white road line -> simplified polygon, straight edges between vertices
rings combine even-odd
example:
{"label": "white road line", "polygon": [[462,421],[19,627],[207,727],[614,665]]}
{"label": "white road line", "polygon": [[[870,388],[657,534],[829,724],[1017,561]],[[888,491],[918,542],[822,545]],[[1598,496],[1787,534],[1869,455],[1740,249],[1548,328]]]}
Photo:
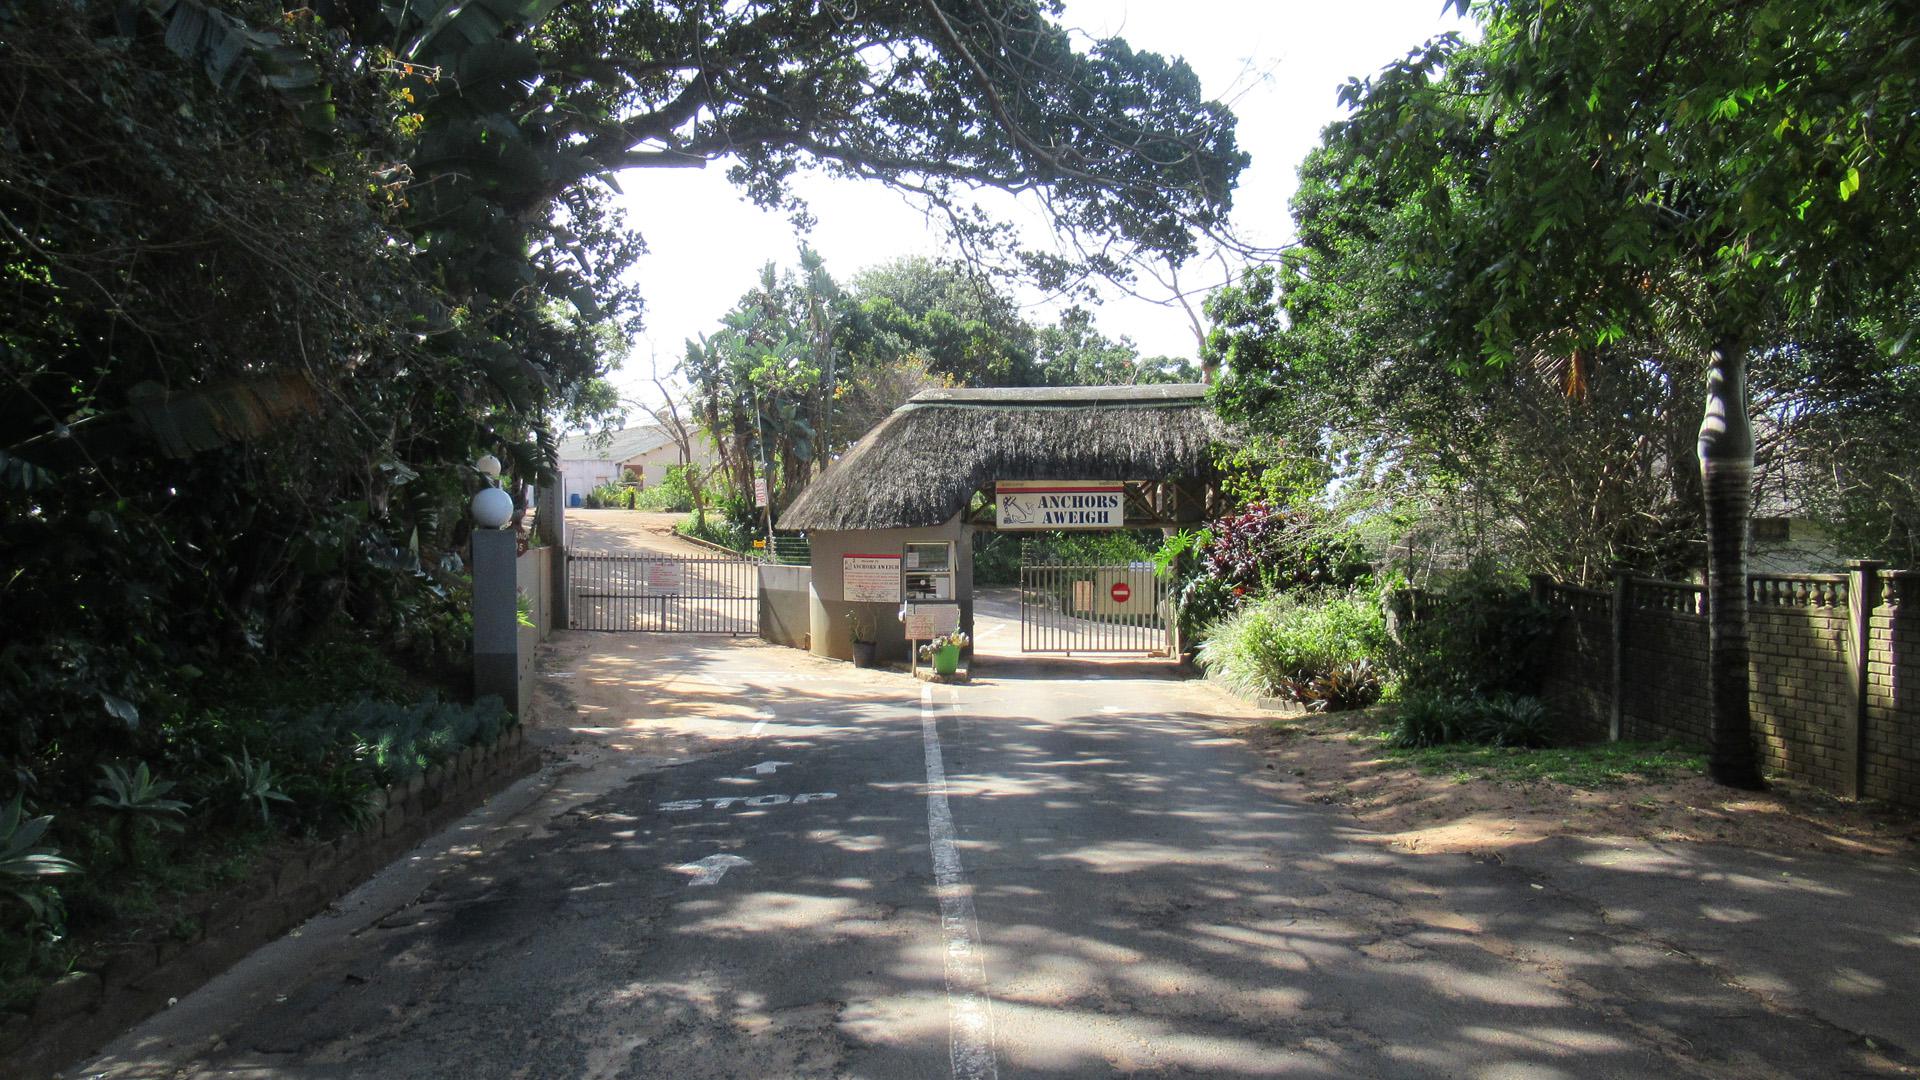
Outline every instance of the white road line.
{"label": "white road line", "polygon": [[756,722],[752,727],[750,731],[750,737],[756,737],[761,734],[767,722],[772,719],[774,714],[771,711],[763,710],[756,714],[758,718]]}
{"label": "white road line", "polygon": [[998,1080],[991,1007],[978,948],[978,928],[971,886],[966,882],[957,851],[955,829],[949,805],[944,767],[937,731],[932,685],[922,687],[921,714],[927,785],[928,831],[945,948],[945,973],[949,1004],[951,1069],[955,1080]]}

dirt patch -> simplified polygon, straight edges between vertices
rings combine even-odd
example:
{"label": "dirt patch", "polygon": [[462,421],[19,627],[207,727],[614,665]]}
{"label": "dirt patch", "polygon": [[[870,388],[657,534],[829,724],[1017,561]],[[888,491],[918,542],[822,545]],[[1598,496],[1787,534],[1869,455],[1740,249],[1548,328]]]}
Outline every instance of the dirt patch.
{"label": "dirt patch", "polygon": [[1383,721],[1365,714],[1283,717],[1239,730],[1264,755],[1286,794],[1302,800],[1341,806],[1385,844],[1410,851],[1492,854],[1557,836],[1634,838],[1659,842],[1698,841],[1780,852],[1817,851],[1920,858],[1920,815],[1871,803],[1844,800],[1783,780],[1766,793],[1735,792],[1696,774],[1648,777],[1629,774],[1602,786],[1586,787],[1550,779],[1507,779],[1472,764],[1425,772],[1420,763],[1392,755],[1378,734]]}

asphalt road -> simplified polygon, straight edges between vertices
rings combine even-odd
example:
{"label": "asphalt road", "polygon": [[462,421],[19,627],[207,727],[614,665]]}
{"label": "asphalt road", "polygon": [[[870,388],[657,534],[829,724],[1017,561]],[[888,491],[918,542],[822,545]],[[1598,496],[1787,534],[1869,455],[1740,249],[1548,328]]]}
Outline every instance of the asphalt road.
{"label": "asphalt road", "polygon": [[[1750,1077],[1866,1074],[1860,1047],[1842,1031],[1726,984],[1689,957],[1510,866],[1394,852],[1353,831],[1333,808],[1288,803],[1232,729],[1253,719],[1238,703],[1159,664],[987,661],[973,686],[938,687],[725,639],[572,636],[546,662],[576,739],[600,739],[593,762],[556,767],[342,905],[130,1035],[75,1075],[218,1078],[927,1078],[1165,1076]],[[678,726],[688,738],[675,758],[646,741]]]}

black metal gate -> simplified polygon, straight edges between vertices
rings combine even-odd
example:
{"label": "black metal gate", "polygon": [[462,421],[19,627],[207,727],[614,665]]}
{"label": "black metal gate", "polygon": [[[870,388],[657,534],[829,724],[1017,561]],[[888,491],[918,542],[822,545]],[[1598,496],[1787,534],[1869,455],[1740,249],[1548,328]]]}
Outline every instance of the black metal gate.
{"label": "black metal gate", "polygon": [[1127,653],[1164,656],[1170,654],[1169,607],[1165,584],[1149,563],[1093,566],[1054,564],[1030,564],[1021,566],[1021,651],[1028,653]]}
{"label": "black metal gate", "polygon": [[568,554],[569,624],[574,630],[707,633],[740,635],[759,633],[759,564],[750,560],[644,554]]}

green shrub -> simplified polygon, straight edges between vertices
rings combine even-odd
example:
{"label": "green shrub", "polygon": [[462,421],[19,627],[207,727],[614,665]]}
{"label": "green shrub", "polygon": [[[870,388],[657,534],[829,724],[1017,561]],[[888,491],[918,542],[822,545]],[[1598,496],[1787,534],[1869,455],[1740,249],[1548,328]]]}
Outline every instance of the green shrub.
{"label": "green shrub", "polygon": [[1363,658],[1339,664],[1326,673],[1305,680],[1293,680],[1288,687],[1290,694],[1311,712],[1334,712],[1364,708],[1377,702],[1382,694],[1383,684],[1377,669],[1371,660]]}
{"label": "green shrub", "polygon": [[1504,693],[1483,700],[1479,741],[1498,747],[1535,748],[1551,745],[1554,733],[1551,718],[1545,705],[1539,698],[1527,695]]}
{"label": "green shrub", "polygon": [[1260,696],[1290,695],[1295,682],[1325,677],[1343,665],[1371,660],[1380,654],[1386,643],[1383,615],[1371,598],[1355,595],[1330,594],[1303,600],[1285,596],[1268,597],[1246,604],[1209,629],[1198,651],[1198,663],[1212,675],[1237,692]]}
{"label": "green shrub", "polygon": [[698,522],[690,520],[679,523],[676,528],[680,534],[724,547],[734,551],[745,553],[751,550],[752,541],[757,535],[757,530],[732,520],[709,515],[704,521]]}
{"label": "green shrub", "polygon": [[340,706],[329,706],[310,712],[300,723],[315,729],[334,731],[342,741],[352,741],[355,755],[368,766],[373,783],[388,784],[408,780],[471,744],[489,744],[512,720],[497,697],[486,697],[470,706],[430,699],[404,704],[365,699]]}
{"label": "green shrub", "polygon": [[1162,540],[1157,533],[1118,530],[1114,531],[1069,531],[1037,536],[1030,544],[1024,545],[1026,562],[1047,561],[1079,566],[1128,565],[1152,561]]}
{"label": "green shrub", "polygon": [[1190,640],[1204,639],[1210,627],[1224,620],[1241,600],[1242,591],[1221,579],[1203,573],[1187,577],[1175,592],[1174,601],[1183,634]]}
{"label": "green shrub", "polygon": [[1298,592],[1349,586],[1366,569],[1350,526],[1327,518],[1308,508],[1256,504],[1212,522],[1205,531],[1209,542],[1199,552],[1199,570],[1247,593]]}
{"label": "green shrub", "polygon": [[591,489],[584,500],[588,508],[628,508],[634,497],[632,489],[620,484],[607,483],[598,485]]}
{"label": "green shrub", "polygon": [[692,492],[687,480],[687,469],[696,466],[676,465],[668,468],[664,477],[660,483],[648,486],[639,492],[636,504],[637,509],[658,512],[686,512],[692,510]]}
{"label": "green shrub", "polygon": [[264,757],[256,760],[244,746],[239,760],[229,756],[224,759],[226,768],[216,788],[218,794],[231,810],[236,807],[249,816],[256,812],[263,827],[272,826],[270,803],[288,804],[294,800],[278,787],[282,777],[274,776],[272,763]]}
{"label": "green shrub", "polygon": [[1018,585],[1022,556],[1021,537],[1016,533],[983,530],[975,533],[972,554],[973,580],[976,588],[993,585]]}
{"label": "green shrub", "polygon": [[[0,900],[14,901],[26,912],[29,949],[46,933],[57,935],[63,931],[63,911],[59,895],[50,878],[79,873],[79,867],[50,846],[41,846],[41,840],[54,820],[52,816],[28,817],[24,809],[24,796],[17,793],[4,810],[0,810]],[[0,910],[0,927],[8,921],[6,912]]]}
{"label": "green shrub", "polygon": [[1079,566],[1124,565],[1153,562],[1160,541],[1159,534],[1136,530],[1104,531],[978,532],[973,545],[974,585],[1017,585],[1022,564],[1050,563]]}
{"label": "green shrub", "polygon": [[1401,625],[1399,644],[1391,650],[1390,659],[1407,689],[1459,695],[1532,694],[1538,691],[1555,622],[1552,613],[1534,605],[1526,588],[1515,580],[1482,570],[1462,575],[1425,600],[1415,618]]}
{"label": "green shrub", "polygon": [[1543,702],[1536,697],[1507,693],[1479,696],[1424,690],[1409,691],[1400,703],[1398,719],[1389,744],[1398,748],[1419,748],[1459,743],[1485,744],[1500,747],[1527,748],[1550,746],[1554,734],[1551,718]]}
{"label": "green shrub", "polygon": [[717,483],[707,490],[707,510],[695,520],[682,521],[676,528],[681,534],[745,553],[753,551],[752,541],[765,533],[766,511],[754,505],[751,493],[742,494],[716,477]]}
{"label": "green shrub", "polygon": [[1420,748],[1468,741],[1468,734],[1476,725],[1477,710],[1472,699],[1456,695],[1419,690],[1407,691],[1399,703],[1396,727],[1388,741],[1389,745],[1400,748]]}
{"label": "green shrub", "polygon": [[138,838],[143,830],[182,832],[186,829],[182,821],[187,807],[185,802],[165,797],[175,786],[175,782],[160,780],[152,774],[146,762],[139,762],[132,771],[113,764],[101,764],[100,769],[102,775],[96,786],[100,792],[88,800],[88,806],[102,808],[114,815],[118,832],[122,865],[132,868],[139,860]]}

